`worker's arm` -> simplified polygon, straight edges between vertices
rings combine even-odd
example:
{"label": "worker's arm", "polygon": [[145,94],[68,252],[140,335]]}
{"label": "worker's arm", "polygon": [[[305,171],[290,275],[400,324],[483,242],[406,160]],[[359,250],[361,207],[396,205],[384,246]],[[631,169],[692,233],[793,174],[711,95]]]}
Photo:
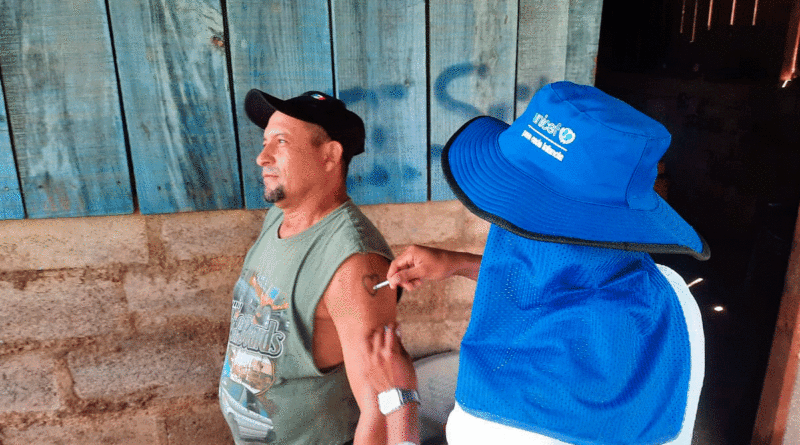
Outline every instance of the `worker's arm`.
{"label": "worker's arm", "polygon": [[394,322],[396,317],[396,293],[387,287],[375,291],[372,287],[386,276],[389,264],[388,260],[377,254],[356,254],[347,259],[338,269],[324,295],[322,301],[333,323],[341,345],[341,351],[350,385],[360,409],[360,416],[355,436],[354,445],[386,444],[386,428],[385,419],[379,410],[377,400],[377,391],[371,386],[367,377],[368,367],[370,366],[366,339],[377,329]]}
{"label": "worker's arm", "polygon": [[414,290],[424,282],[430,280],[441,280],[456,275],[466,277],[477,281],[482,256],[465,252],[458,252],[417,245],[411,245],[405,251],[392,262],[386,276],[391,288],[396,289],[397,285],[407,290]]}

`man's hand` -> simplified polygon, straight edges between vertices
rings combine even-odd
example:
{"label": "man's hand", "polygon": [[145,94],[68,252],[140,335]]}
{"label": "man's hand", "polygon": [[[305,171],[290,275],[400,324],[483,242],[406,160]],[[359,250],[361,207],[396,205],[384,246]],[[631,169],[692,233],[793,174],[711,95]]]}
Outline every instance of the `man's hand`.
{"label": "man's hand", "polygon": [[[402,344],[395,324],[391,323],[381,329],[377,329],[366,338],[365,350],[368,357],[363,360],[369,364],[366,375],[372,388],[378,393],[394,388],[411,389],[417,389],[417,382],[412,360]],[[404,442],[420,443],[419,428],[418,407],[416,403],[410,403],[386,415],[386,424],[388,443],[393,444]]]}
{"label": "man's hand", "polygon": [[382,329],[377,329],[368,337],[365,349],[368,356],[366,360],[370,365],[367,371],[367,376],[373,388],[379,393],[392,388],[417,389],[417,381],[411,357],[401,343],[398,330],[393,322]]}
{"label": "man's hand", "polygon": [[387,273],[387,279],[391,288],[395,289],[399,286],[410,291],[415,289],[428,280],[441,280],[457,274],[477,281],[482,256],[463,252],[458,252],[416,245],[411,245],[405,251],[392,262]]}

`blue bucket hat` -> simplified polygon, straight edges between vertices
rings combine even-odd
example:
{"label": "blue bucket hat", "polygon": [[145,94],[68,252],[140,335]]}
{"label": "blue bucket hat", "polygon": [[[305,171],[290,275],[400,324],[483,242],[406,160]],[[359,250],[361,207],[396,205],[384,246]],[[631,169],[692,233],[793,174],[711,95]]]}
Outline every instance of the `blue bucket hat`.
{"label": "blue bucket hat", "polygon": [[658,162],[670,144],[671,136],[664,126],[625,103],[604,93],[597,88],[564,81],[546,85],[534,95],[525,112],[511,125],[489,116],[478,117],[468,122],[451,137],[443,150],[442,163],[445,177],[456,195],[473,213],[517,235],[536,240],[657,253],[684,253],[705,261],[710,257],[710,250],[703,238],[654,191]]}

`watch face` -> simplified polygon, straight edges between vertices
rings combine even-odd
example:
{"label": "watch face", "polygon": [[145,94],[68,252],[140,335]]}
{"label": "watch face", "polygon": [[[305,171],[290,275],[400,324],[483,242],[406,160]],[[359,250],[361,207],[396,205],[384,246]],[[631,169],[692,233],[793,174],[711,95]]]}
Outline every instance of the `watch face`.
{"label": "watch face", "polygon": [[401,406],[401,400],[400,391],[395,388],[383,392],[378,394],[379,409],[384,415],[389,413],[395,410]]}
{"label": "watch face", "polygon": [[404,405],[410,403],[420,403],[420,399],[416,390],[408,390],[396,388],[391,389],[378,394],[379,410],[385,415],[394,411]]}

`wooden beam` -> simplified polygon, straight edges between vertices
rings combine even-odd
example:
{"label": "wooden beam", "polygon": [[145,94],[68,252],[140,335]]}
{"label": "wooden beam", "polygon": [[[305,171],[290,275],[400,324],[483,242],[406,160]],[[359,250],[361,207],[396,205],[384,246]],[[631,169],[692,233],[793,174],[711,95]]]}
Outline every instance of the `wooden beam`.
{"label": "wooden beam", "polygon": [[0,13],[0,63],[10,126],[13,132],[17,164],[27,212],[32,218],[118,214],[132,212],[133,206],[116,77],[105,1],[17,0],[3,2]]}
{"label": "wooden beam", "polygon": [[[800,216],[795,227],[793,244],[787,268],[783,294],[781,301],[768,365],[751,443],[757,445],[777,445],[790,442],[784,440],[787,433],[787,424],[793,399],[800,396],[793,393],[797,383],[798,356],[800,352],[800,283]],[[794,437],[798,437],[800,432],[794,431]],[[800,414],[794,411],[793,416]]]}
{"label": "wooden beam", "polygon": [[800,47],[800,3],[794,2],[790,15],[787,28],[787,32],[786,43],[780,77],[783,82],[784,88],[788,81],[795,79],[798,75],[798,68],[800,68],[800,62],[798,58]]}

